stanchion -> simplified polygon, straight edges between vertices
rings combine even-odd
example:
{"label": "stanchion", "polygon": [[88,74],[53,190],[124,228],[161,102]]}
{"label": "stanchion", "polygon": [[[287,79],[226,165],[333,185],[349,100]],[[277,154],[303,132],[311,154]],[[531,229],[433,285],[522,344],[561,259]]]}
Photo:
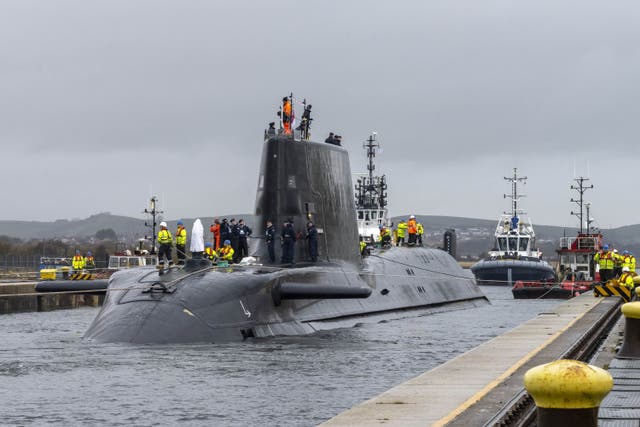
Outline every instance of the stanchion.
{"label": "stanchion", "polygon": [[611,389],[613,385],[613,379],[607,371],[580,361],[570,360],[560,360],[532,368],[524,376],[525,387],[536,403],[537,409],[537,427],[564,427],[568,426],[597,427],[599,406],[601,402]]}
{"label": "stanchion", "polygon": [[621,309],[622,313],[625,317],[625,323],[623,343],[616,357],[623,359],[640,359],[640,302],[630,302],[622,305]]}

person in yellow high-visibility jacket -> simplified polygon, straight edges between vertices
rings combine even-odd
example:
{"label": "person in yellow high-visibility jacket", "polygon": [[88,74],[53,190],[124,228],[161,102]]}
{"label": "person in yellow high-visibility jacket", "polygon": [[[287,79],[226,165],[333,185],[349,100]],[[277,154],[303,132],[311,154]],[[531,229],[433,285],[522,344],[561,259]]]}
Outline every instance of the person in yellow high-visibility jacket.
{"label": "person in yellow high-visibility jacket", "polygon": [[79,250],[76,250],[75,255],[72,260],[72,266],[74,271],[76,272],[80,272],[84,269],[85,263],[84,257],[81,254]]}
{"label": "person in yellow high-visibility jacket", "polygon": [[177,264],[181,265],[185,263],[187,233],[182,220],[178,220],[177,222],[176,241],[176,248],[177,260],[178,258]]}
{"label": "person in yellow high-visibility jacket", "polygon": [[157,239],[159,244],[158,259],[158,267],[160,270],[164,270],[165,256],[169,264],[169,267],[171,267],[173,263],[171,252],[172,248],[173,240],[171,233],[168,231],[166,222],[160,222],[160,230],[158,233]]}
{"label": "person in yellow high-visibility jacket", "polygon": [[231,244],[230,240],[225,240],[223,244],[223,247],[219,249],[218,254],[219,252],[219,257],[221,260],[228,261],[230,264],[233,260],[234,250],[231,246]]}
{"label": "person in yellow high-visibility jacket", "polygon": [[627,287],[630,291],[633,291],[634,287],[633,275],[630,272],[628,267],[623,267],[621,276],[618,279],[618,285],[623,286]]}
{"label": "person in yellow high-visibility jacket", "polygon": [[418,222],[417,227],[417,241],[419,246],[423,246],[423,239],[424,229],[422,224]]}
{"label": "person in yellow high-visibility jacket", "polygon": [[215,261],[217,259],[218,255],[214,249],[213,248],[213,244],[210,242],[206,242],[205,245],[205,249],[204,251],[205,257],[211,261]]}
{"label": "person in yellow high-visibility jacket", "polygon": [[613,253],[609,249],[609,245],[604,245],[603,250],[599,252],[594,255],[594,262],[598,263],[599,267],[600,278],[602,282],[606,282],[614,277],[614,262]]}
{"label": "person in yellow high-visibility jacket", "polygon": [[405,242],[405,238],[408,227],[404,220],[400,220],[400,222],[398,223],[396,231],[397,233],[396,245],[401,247],[404,242]]}
{"label": "person in yellow high-visibility jacket", "polygon": [[380,233],[379,231],[380,243],[382,247],[389,247],[391,244],[391,233],[389,229],[382,225],[380,225],[379,227]]}
{"label": "person in yellow high-visibility jacket", "polygon": [[84,268],[87,269],[91,269],[89,270],[95,269],[95,260],[90,251],[88,251],[86,256],[84,258]]}

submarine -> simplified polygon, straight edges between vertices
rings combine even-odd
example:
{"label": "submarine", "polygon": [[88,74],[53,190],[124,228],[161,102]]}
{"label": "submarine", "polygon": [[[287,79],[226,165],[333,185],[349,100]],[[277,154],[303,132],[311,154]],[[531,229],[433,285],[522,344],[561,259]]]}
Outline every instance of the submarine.
{"label": "submarine", "polygon": [[254,229],[264,236],[267,220],[272,221],[279,235],[285,222],[292,222],[299,236],[311,220],[318,229],[318,259],[314,262],[309,262],[307,241],[301,238],[296,241],[293,263],[270,264],[265,238],[254,239],[248,259],[226,266],[214,265],[208,260],[193,256],[183,267],[160,271],[149,266],[115,272],[109,280],[104,304],[83,337],[87,340],[108,343],[156,344],[169,343],[216,343],[267,337],[305,335],[322,330],[354,326],[361,323],[419,315],[430,312],[470,308],[489,304],[471,273],[461,268],[453,257],[443,250],[423,247],[375,247],[368,256],[361,255],[353,185],[348,151],[341,145],[312,141],[309,134],[309,115],[305,126],[304,115],[302,125],[289,133],[271,123],[264,136],[256,196]]}

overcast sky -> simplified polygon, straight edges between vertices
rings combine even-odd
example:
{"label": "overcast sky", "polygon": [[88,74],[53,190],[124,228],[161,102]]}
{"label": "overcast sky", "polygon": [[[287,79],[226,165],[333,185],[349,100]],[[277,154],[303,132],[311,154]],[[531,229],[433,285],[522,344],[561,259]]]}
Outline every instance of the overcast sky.
{"label": "overcast sky", "polygon": [[636,1],[376,1],[106,1],[0,0],[0,142],[2,150],[0,219],[47,220],[84,217],[102,211],[138,217],[151,193],[160,196],[168,218],[206,216],[253,211],[264,125],[274,119],[279,100],[290,92],[313,103],[315,137],[322,140],[330,130],[340,133],[351,154],[353,172],[365,170],[361,142],[375,129],[384,150],[378,158],[379,170],[388,174],[391,214],[411,213],[496,218],[509,205],[502,195],[510,190],[504,179],[515,166],[529,178],[522,203],[537,224],[574,225],[569,186],[575,174],[589,176],[596,188],[587,193],[596,222],[603,228],[639,222],[640,198],[636,197],[638,146],[640,131],[640,4]]}

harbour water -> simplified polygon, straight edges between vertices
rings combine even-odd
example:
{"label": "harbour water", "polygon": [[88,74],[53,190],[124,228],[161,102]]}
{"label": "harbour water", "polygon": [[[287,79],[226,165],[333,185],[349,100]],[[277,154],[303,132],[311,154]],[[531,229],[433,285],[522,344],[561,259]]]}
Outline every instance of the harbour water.
{"label": "harbour water", "polygon": [[137,346],[93,344],[82,341],[81,337],[99,309],[93,308],[0,316],[0,336],[4,337],[0,355],[0,420],[7,425],[128,425],[144,426],[181,424],[187,426],[313,426],[358,403],[438,365],[467,350],[559,304],[559,300],[513,300],[510,287],[482,287],[493,304],[477,308],[402,319],[319,333],[313,336],[257,340],[223,345],[189,345]]}

